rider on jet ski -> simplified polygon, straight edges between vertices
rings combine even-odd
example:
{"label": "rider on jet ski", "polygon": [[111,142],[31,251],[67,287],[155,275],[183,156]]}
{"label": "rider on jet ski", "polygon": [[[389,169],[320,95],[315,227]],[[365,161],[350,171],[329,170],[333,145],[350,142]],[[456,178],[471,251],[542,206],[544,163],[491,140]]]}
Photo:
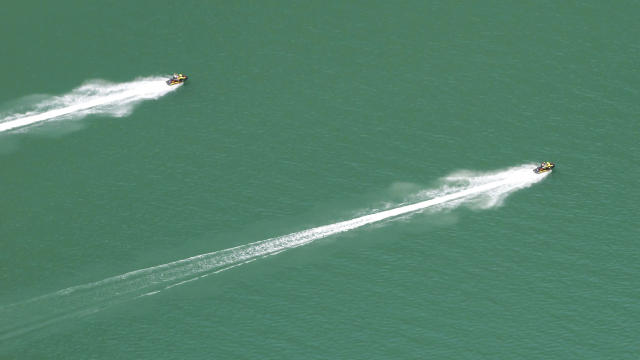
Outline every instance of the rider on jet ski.
{"label": "rider on jet ski", "polygon": [[165,82],[169,85],[173,85],[182,83],[188,79],[189,78],[185,75],[180,73],[174,73],[171,79],[170,79]]}
{"label": "rider on jet ski", "polygon": [[538,168],[534,169],[534,172],[539,173],[546,172],[552,170],[555,166],[555,164],[550,162],[542,162]]}

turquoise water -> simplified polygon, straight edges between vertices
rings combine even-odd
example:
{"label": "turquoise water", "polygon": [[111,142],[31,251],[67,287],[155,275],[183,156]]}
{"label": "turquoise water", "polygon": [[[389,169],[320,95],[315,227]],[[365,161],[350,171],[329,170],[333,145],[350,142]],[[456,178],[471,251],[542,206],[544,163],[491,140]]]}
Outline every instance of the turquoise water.
{"label": "turquoise water", "polygon": [[[0,359],[157,358],[518,358],[636,358],[640,318],[637,244],[638,113],[638,5],[634,2],[563,4],[548,1],[534,4],[383,2],[184,4],[76,2],[10,5],[0,14],[3,51],[0,62],[16,79],[0,90],[0,128],[25,117],[34,123],[0,132],[1,189],[0,246]],[[384,211],[461,193],[473,193],[397,216],[384,217]],[[543,160],[556,161],[557,169],[542,179],[512,171]],[[187,85],[170,89],[158,85],[175,70],[190,75]],[[339,231],[339,223],[369,215],[378,220]],[[47,118],[51,110],[66,113]]]}

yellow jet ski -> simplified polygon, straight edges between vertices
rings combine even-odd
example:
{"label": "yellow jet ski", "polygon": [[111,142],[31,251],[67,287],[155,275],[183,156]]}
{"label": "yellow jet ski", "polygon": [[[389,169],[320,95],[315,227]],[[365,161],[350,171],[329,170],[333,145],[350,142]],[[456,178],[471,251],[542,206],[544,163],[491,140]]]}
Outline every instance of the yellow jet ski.
{"label": "yellow jet ski", "polygon": [[175,85],[183,83],[188,79],[188,76],[185,75],[180,73],[174,73],[171,79],[167,80],[166,83],[171,86],[171,85]]}
{"label": "yellow jet ski", "polygon": [[533,170],[536,173],[542,173],[551,171],[555,166],[555,164],[550,162],[542,162],[540,166],[539,166]]}

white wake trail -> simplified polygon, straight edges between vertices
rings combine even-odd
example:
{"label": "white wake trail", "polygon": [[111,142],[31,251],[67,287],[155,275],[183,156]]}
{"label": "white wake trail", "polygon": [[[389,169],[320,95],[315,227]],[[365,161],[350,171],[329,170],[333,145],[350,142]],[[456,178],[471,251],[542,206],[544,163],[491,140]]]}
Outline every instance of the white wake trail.
{"label": "white wake trail", "polygon": [[134,271],[92,283],[72,287],[19,303],[0,307],[0,340],[10,338],[64,319],[98,311],[111,305],[143,296],[152,295],[164,290],[250,262],[262,257],[274,255],[283,251],[304,245],[329,236],[359,228],[366,225],[429,209],[451,208],[464,204],[478,208],[490,208],[501,204],[505,197],[516,190],[528,187],[546,177],[549,173],[535,174],[532,170],[536,165],[529,164],[493,173],[477,173],[463,172],[444,178],[445,183],[438,189],[426,192],[432,197],[427,200],[347,220],[241,246],[200,255],[153,267]]}
{"label": "white wake trail", "polygon": [[167,86],[165,77],[146,77],[123,83],[112,83],[100,80],[91,81],[73,90],[67,94],[53,97],[35,105],[33,110],[25,113],[9,115],[0,120],[0,133],[34,124],[64,117],[78,118],[91,114],[102,114],[119,117],[129,114],[137,103],[146,100],[156,99],[176,89],[180,86]]}

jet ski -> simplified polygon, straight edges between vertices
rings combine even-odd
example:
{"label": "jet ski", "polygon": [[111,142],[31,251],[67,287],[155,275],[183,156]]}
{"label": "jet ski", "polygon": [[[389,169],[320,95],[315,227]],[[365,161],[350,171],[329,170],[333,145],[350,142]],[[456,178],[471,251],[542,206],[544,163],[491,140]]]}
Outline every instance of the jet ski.
{"label": "jet ski", "polygon": [[536,173],[542,173],[551,171],[555,166],[555,164],[550,162],[542,162],[540,166],[539,166],[533,170]]}
{"label": "jet ski", "polygon": [[166,83],[170,86],[180,84],[185,82],[188,78],[189,77],[185,75],[180,73],[174,73],[171,79],[167,80]]}

